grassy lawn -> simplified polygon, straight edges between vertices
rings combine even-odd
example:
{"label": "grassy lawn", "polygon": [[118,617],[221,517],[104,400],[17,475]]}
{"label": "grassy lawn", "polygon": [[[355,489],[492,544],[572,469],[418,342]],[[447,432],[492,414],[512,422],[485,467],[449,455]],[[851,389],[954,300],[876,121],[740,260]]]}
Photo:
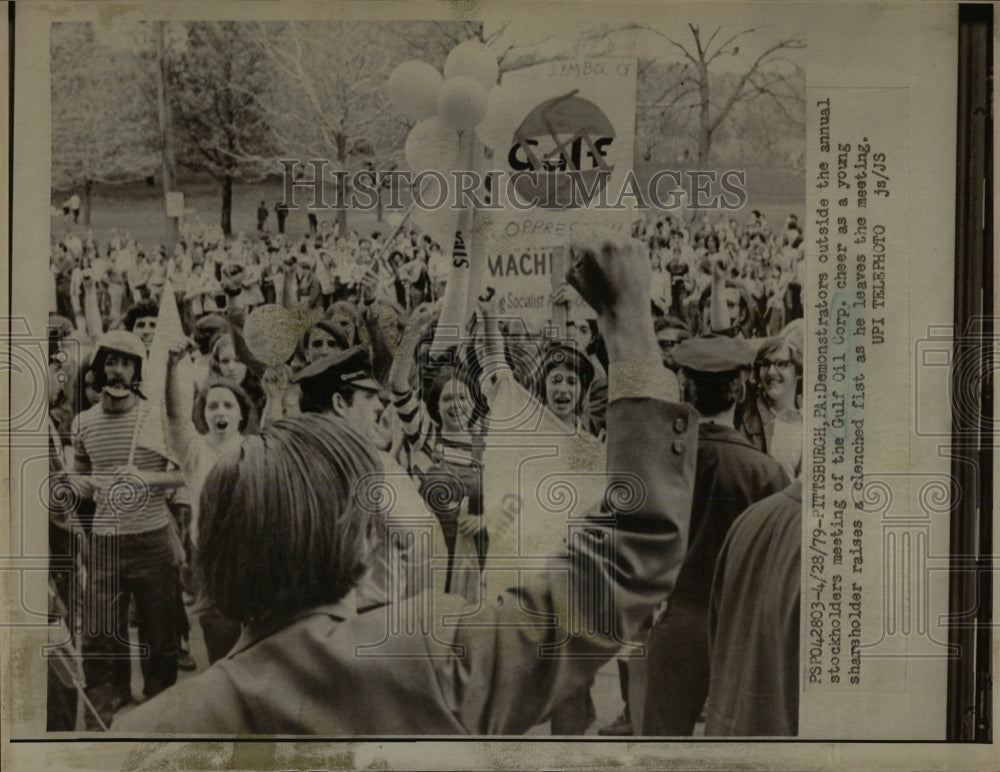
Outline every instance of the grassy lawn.
{"label": "grassy lawn", "polygon": [[[144,182],[122,186],[95,186],[91,211],[91,226],[99,244],[105,244],[111,238],[112,230],[127,231],[145,246],[162,243],[165,237],[165,219],[162,193],[159,186],[149,187]],[[260,201],[264,200],[270,212],[266,226],[274,233],[278,228],[273,206],[284,195],[280,180],[270,183],[235,185],[233,192],[232,217],[233,233],[256,231],[256,211]],[[182,184],[185,195],[186,221],[208,225],[219,225],[221,221],[221,185],[205,182]],[[63,218],[61,206],[68,194],[53,196],[53,206],[60,207],[51,220],[52,233],[57,236],[69,230],[85,233],[88,229],[82,223],[74,225],[71,218]],[[348,212],[348,225],[364,233],[389,227],[376,223],[375,213],[354,213]],[[307,213],[303,210],[288,213],[285,234],[308,233]],[[337,212],[329,211],[318,215],[319,219],[334,221]],[[297,200],[301,205],[303,196],[297,193]]]}
{"label": "grassy lawn", "polygon": [[[91,213],[91,225],[99,244],[107,244],[113,229],[128,231],[147,247],[164,241],[165,222],[161,187],[140,182],[121,186],[95,185]],[[745,210],[733,215],[743,221],[751,208],[764,211],[773,227],[782,227],[788,214],[795,211],[805,223],[805,185],[793,176],[764,169],[747,169],[748,204]],[[273,205],[284,195],[280,179],[269,182],[233,186],[232,224],[234,233],[256,231],[256,208],[262,199],[270,210],[266,226],[272,231],[278,230]],[[209,180],[183,183],[187,221],[207,225],[219,225],[221,220],[221,185]],[[348,212],[348,226],[366,235],[375,230],[387,231],[390,226],[378,223],[373,212]],[[286,223],[286,234],[296,235],[309,232],[305,209],[289,213]],[[63,216],[60,209],[52,218],[52,232],[57,237],[71,229],[86,233],[87,228]],[[337,213],[331,211],[318,213],[319,220],[334,221]],[[640,181],[653,171],[641,164],[636,169]],[[57,207],[68,197],[68,193],[55,193],[52,204]]]}

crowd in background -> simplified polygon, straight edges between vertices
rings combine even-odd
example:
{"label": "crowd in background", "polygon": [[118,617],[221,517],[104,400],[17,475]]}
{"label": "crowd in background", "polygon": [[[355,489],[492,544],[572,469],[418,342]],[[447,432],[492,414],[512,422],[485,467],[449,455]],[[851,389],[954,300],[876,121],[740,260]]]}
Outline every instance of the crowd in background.
{"label": "crowd in background", "polygon": [[[163,661],[160,675],[144,672],[147,698],[170,686],[179,667],[199,667],[183,649],[190,615],[199,619],[212,661],[223,657],[239,638],[240,625],[225,598],[212,597],[195,568],[197,550],[212,546],[199,531],[198,494],[214,462],[264,425],[282,418],[332,412],[343,417],[374,443],[384,463],[412,480],[415,493],[437,522],[450,562],[443,592],[472,594],[463,558],[481,566],[490,548],[483,492],[488,416],[502,389],[543,406],[548,419],[565,425],[588,446],[604,441],[609,364],[595,313],[570,313],[563,340],[542,339],[481,309],[482,330],[493,331],[457,345],[444,365],[428,352],[451,266],[451,249],[407,224],[364,234],[311,219],[308,234],[270,232],[262,201],[257,231],[226,239],[219,228],[183,224],[174,250],[138,242],[126,232],[115,232],[103,243],[75,227],[54,237],[51,256],[50,415],[61,467],[95,463],[102,439],[89,411],[100,410],[103,388],[116,385],[115,353],[141,358],[132,338],[101,344],[117,332],[133,333],[149,353],[162,303],[175,300],[187,343],[173,342],[167,388],[171,458],[162,465],[166,528],[177,581],[153,594],[137,578],[131,602],[143,639]],[[650,298],[664,366],[685,373],[682,394],[704,414],[724,416],[734,436],[768,461],[715,470],[716,477],[743,476],[750,465],[766,466],[766,484],[737,496],[741,509],[782,489],[801,472],[801,439],[803,235],[795,214],[774,225],[757,210],[747,213],[648,213],[631,234],[647,248],[652,274]],[[688,688],[696,704],[678,725],[657,712],[652,694],[670,690],[670,676],[638,675],[648,686],[643,724],[632,715],[638,676],[622,664],[624,713],[606,733],[689,734],[702,715],[708,682]],[[254,308],[274,304],[311,317],[292,354],[279,364],[261,361],[245,326]],[[120,662],[107,672],[87,667],[87,728],[108,726],[117,711],[135,699]],[[553,734],[582,734],[594,719],[588,688],[583,688],[551,716]],[[712,568],[734,514],[699,554],[702,592],[693,592],[693,626],[704,626]],[[739,341],[745,354],[717,354],[727,365],[702,365],[681,343],[710,336]],[[489,354],[508,361],[509,385],[482,381],[482,360]],[[657,625],[663,632],[660,651],[677,644],[669,601],[652,625],[655,658]],[[101,511],[100,493],[82,497],[70,519],[85,524]],[[50,690],[50,728],[75,728],[75,713],[58,716],[59,697]],[[86,604],[66,598],[68,614],[85,614]],[[80,646],[107,653],[86,634]],[[81,359],[63,356],[74,340]],[[739,373],[727,383],[705,376]],[[717,496],[725,485],[713,479]]]}

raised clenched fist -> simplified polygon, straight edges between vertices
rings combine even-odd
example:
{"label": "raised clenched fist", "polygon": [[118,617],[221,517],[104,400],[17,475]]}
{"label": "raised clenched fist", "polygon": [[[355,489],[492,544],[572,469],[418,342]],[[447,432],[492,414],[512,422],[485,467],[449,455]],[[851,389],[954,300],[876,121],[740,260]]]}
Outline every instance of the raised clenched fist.
{"label": "raised clenched fist", "polygon": [[570,248],[566,280],[599,315],[615,317],[644,308],[648,309],[650,300],[651,268],[647,252],[641,243],[606,231],[588,230],[575,239]]}

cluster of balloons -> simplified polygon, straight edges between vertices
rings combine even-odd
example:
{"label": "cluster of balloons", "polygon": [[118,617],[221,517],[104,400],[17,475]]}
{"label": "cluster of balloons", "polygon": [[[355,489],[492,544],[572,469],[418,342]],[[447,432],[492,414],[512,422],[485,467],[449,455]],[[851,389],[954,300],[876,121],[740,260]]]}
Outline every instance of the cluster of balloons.
{"label": "cluster of balloons", "polygon": [[403,117],[417,122],[407,137],[404,148],[404,156],[409,167],[416,172],[434,169],[444,172],[454,167],[459,151],[458,131],[475,130],[486,122],[500,100],[491,97],[491,92],[502,91],[496,84],[499,72],[495,55],[481,41],[469,40],[458,45],[449,53],[444,66],[444,75],[427,63],[417,60],[404,62],[396,67],[389,79],[388,88],[395,110]]}

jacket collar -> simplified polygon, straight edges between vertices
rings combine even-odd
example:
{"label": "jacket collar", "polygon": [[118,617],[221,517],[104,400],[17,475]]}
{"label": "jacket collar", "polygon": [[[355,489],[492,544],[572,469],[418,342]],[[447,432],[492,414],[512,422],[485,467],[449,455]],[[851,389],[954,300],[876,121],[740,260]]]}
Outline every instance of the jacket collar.
{"label": "jacket collar", "polygon": [[241,634],[236,644],[226,656],[230,658],[268,637],[304,618],[312,616],[328,616],[342,622],[358,614],[356,592],[353,588],[346,596],[336,603],[323,605],[300,610],[286,614],[282,614],[262,622],[253,621],[242,626]]}
{"label": "jacket collar", "polygon": [[699,439],[709,440],[717,442],[726,442],[753,447],[753,445],[738,431],[734,427],[724,424],[701,420],[698,425]]}

